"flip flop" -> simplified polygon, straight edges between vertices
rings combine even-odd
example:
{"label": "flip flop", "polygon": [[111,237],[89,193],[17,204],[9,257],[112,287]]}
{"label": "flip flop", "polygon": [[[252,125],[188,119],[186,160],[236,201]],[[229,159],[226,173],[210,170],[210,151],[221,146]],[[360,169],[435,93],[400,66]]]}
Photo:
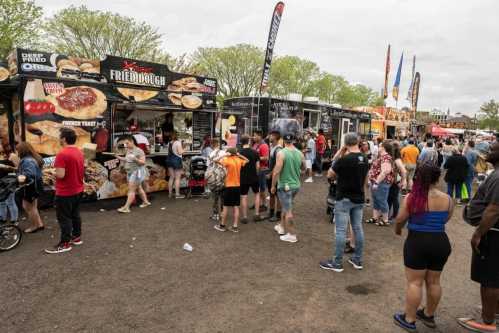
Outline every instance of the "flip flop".
{"label": "flip flop", "polygon": [[498,332],[495,323],[491,325],[488,325],[484,323],[478,321],[472,318],[457,318],[458,323],[465,328],[471,331],[481,333],[496,333]]}
{"label": "flip flop", "polygon": [[38,227],[33,229],[28,228],[24,230],[24,233],[32,234],[36,233],[40,231],[42,231],[46,228],[44,226],[40,226],[42,227]]}

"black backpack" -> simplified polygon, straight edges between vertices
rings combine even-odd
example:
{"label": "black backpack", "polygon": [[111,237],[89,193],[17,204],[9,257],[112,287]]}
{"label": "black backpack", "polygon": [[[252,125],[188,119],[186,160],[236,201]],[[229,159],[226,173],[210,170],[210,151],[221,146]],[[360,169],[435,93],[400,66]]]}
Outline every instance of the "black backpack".
{"label": "black backpack", "polygon": [[14,193],[17,187],[17,177],[14,173],[14,175],[8,175],[0,179],[0,202],[6,201],[8,197],[13,193]]}

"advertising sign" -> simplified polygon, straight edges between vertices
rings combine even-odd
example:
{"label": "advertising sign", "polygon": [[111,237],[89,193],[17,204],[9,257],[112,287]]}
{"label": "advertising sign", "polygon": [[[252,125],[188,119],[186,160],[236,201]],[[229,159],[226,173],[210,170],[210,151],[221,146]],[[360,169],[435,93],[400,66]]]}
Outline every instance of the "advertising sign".
{"label": "advertising sign", "polygon": [[108,55],[101,63],[101,69],[102,73],[106,78],[108,82],[115,83],[120,83],[130,85],[146,86],[160,88],[165,88],[167,84],[167,77],[168,69],[166,65],[153,63],[131,59],[124,58]]}

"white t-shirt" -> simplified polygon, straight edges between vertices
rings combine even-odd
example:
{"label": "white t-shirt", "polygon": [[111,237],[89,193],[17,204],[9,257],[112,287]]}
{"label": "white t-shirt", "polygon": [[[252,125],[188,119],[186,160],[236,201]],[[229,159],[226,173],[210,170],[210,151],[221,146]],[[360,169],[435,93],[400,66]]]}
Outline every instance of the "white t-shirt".
{"label": "white t-shirt", "polygon": [[179,157],[181,157],[183,156],[179,153],[182,147],[181,141],[179,140],[177,140],[172,143],[170,143],[171,145],[172,150],[173,154],[174,154]]}

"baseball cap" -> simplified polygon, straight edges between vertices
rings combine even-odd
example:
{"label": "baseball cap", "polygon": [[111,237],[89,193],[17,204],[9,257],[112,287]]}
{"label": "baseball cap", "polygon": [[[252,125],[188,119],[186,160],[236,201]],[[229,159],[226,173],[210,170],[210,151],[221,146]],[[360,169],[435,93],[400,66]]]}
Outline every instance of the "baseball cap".
{"label": "baseball cap", "polygon": [[295,140],[295,135],[291,133],[290,133],[283,135],[283,140],[287,142],[291,142]]}

